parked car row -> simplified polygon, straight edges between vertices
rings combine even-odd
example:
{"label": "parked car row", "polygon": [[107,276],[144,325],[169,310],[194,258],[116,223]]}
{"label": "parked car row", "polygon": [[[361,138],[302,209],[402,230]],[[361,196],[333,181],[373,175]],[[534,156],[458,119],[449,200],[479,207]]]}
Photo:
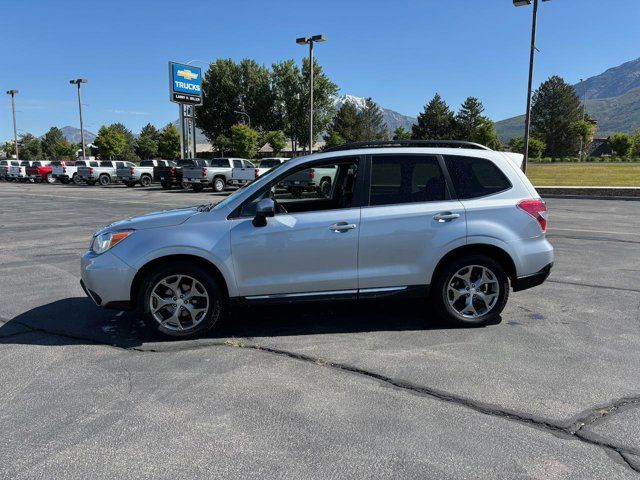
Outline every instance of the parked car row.
{"label": "parked car row", "polygon": [[190,188],[197,192],[209,187],[215,192],[220,192],[230,186],[244,186],[272,168],[288,160],[287,158],[275,157],[262,159],[258,165],[244,158],[226,158],[173,160],[142,160],[139,165],[132,162],[116,160],[115,161],[81,160],[75,162],[55,161],[0,160],[0,180],[27,182],[68,183],[106,186],[112,183],[121,183],[128,187],[140,186],[149,187],[153,182],[160,183],[163,189],[180,188]]}

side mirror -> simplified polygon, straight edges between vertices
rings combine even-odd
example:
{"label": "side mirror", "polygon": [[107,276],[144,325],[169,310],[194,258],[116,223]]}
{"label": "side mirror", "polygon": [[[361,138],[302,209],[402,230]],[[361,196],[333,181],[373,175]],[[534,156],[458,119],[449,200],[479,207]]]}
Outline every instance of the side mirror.
{"label": "side mirror", "polygon": [[270,198],[265,198],[260,200],[257,206],[256,210],[256,214],[252,222],[255,227],[262,227],[266,226],[267,222],[266,218],[270,217],[274,217],[275,213],[275,206],[274,201]]}

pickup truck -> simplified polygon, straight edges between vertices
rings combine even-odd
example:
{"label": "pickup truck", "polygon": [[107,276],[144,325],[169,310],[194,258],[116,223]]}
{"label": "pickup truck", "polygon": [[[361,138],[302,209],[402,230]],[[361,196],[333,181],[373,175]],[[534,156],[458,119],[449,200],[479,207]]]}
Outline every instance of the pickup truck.
{"label": "pickup truck", "polygon": [[285,162],[289,160],[289,158],[279,157],[270,157],[261,159],[254,173],[255,178],[257,178],[273,168],[280,165]]}
{"label": "pickup truck", "polygon": [[175,185],[183,189],[189,187],[183,180],[183,168],[188,167],[201,167],[206,166],[206,161],[203,159],[183,159],[175,161],[173,166],[158,166],[153,168],[154,180],[155,182],[159,182],[164,190],[170,189]]}
{"label": "pickup truck", "polygon": [[231,177],[228,184],[236,186],[242,186],[247,184],[251,182],[257,178],[256,174],[257,168],[251,161],[243,159],[241,167],[234,166]]}
{"label": "pickup truck", "polygon": [[311,168],[299,171],[285,178],[278,186],[287,190],[294,198],[301,198],[304,192],[315,191],[319,196],[327,197],[331,194],[331,190],[338,168],[336,165],[328,168]]}
{"label": "pickup truck", "polygon": [[27,182],[28,180],[26,173],[26,168],[32,165],[32,161],[20,161],[18,165],[11,165],[9,169],[9,178],[14,181]]}
{"label": "pickup truck", "polygon": [[0,160],[0,179],[3,179],[7,181],[12,181],[9,174],[10,168],[12,166],[19,166],[20,162],[17,160]]}
{"label": "pickup truck", "polygon": [[216,158],[205,160],[206,166],[183,167],[183,181],[190,186],[196,192],[201,191],[206,187],[211,186],[215,192],[219,192],[223,191],[226,185],[231,184],[233,169],[243,167],[243,159],[239,158]]}
{"label": "pickup truck", "polygon": [[52,174],[52,168],[49,161],[33,161],[31,165],[26,168],[26,175],[29,180],[38,183],[42,183],[44,180],[48,183],[54,183],[55,181]]}
{"label": "pickup truck", "polygon": [[81,182],[77,174],[78,167],[87,165],[87,161],[80,160],[75,162],[59,161],[53,161],[51,162],[53,178],[64,184],[72,182],[76,184],[82,183]]}
{"label": "pickup truck", "polygon": [[116,169],[117,178],[128,187],[132,187],[139,183],[143,187],[149,187],[153,180],[154,168],[160,166],[165,166],[175,165],[172,161],[164,160],[142,160],[139,166],[128,167],[124,166]]}
{"label": "pickup truck", "polygon": [[77,172],[80,179],[90,185],[95,185],[97,181],[101,186],[105,186],[117,181],[116,169],[120,167],[135,167],[135,163],[124,161],[88,161],[89,166],[79,167]]}

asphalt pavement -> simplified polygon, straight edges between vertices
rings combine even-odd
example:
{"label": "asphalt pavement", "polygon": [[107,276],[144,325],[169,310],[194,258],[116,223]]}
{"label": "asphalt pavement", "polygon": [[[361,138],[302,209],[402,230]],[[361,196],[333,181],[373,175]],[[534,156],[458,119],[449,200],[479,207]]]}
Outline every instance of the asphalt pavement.
{"label": "asphalt pavement", "polygon": [[246,308],[236,309],[208,338],[190,341],[167,341],[147,333],[134,313],[99,310],[84,295],[79,285],[79,260],[95,230],[122,217],[181,206],[208,203],[221,198],[209,192],[132,188],[0,183],[0,478],[403,478],[536,478],[639,478],[640,467],[640,202],[549,198],[549,238],[556,250],[556,264],[548,281],[538,288],[512,294],[499,324],[481,328],[450,328],[432,315],[426,302],[402,302]]}

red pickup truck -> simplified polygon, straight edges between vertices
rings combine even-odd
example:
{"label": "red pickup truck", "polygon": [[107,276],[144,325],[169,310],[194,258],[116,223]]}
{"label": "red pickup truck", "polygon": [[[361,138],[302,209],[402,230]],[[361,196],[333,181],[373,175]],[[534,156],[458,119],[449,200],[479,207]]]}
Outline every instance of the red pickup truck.
{"label": "red pickup truck", "polygon": [[44,181],[48,183],[54,183],[55,179],[52,174],[52,167],[48,161],[34,161],[31,166],[26,168],[26,174],[27,178],[37,183],[40,183]]}

